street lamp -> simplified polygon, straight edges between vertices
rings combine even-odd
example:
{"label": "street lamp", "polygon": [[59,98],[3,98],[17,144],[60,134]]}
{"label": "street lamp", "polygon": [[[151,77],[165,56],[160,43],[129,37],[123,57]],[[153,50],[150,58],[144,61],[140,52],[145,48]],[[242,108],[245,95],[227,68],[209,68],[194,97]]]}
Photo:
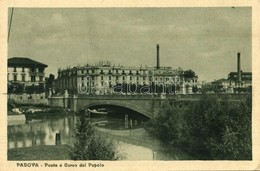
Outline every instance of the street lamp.
{"label": "street lamp", "polygon": [[174,89],[174,93],[176,96],[176,92],[177,80],[178,76],[175,76],[174,78],[174,82],[175,86]]}
{"label": "street lamp", "polygon": [[[87,82],[87,86],[90,86],[89,85],[89,76],[86,76]],[[87,93],[90,94],[90,91]],[[86,87],[88,88],[90,87]]]}

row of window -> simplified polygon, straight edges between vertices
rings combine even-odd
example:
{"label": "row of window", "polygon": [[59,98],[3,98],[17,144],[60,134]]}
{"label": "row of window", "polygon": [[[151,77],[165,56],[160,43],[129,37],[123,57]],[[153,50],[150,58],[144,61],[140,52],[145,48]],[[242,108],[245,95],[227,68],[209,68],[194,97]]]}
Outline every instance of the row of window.
{"label": "row of window", "polygon": [[[122,76],[122,80],[125,80],[127,78],[124,76]],[[86,78],[83,76],[82,75],[81,80],[84,80]],[[109,76],[108,79],[111,80],[112,80],[112,76]],[[115,80],[119,80],[119,76],[114,77],[117,79]],[[104,78],[105,77],[101,76],[101,80],[104,80]],[[136,77],[136,80],[139,80],[139,77]],[[143,77],[143,80],[146,80],[146,77]],[[130,75],[129,79],[132,80],[132,78]],[[94,80],[94,76],[91,77],[92,79],[93,80]],[[88,77],[87,77],[86,77],[88,81],[90,77]]]}
{"label": "row of window", "polygon": [[[79,85],[77,85],[77,80],[74,78],[70,79],[63,79],[59,81],[59,85],[60,87],[67,86],[74,86],[75,88]],[[86,82],[88,86],[91,82],[93,86],[94,86],[96,82],[95,83],[94,75],[93,77],[92,75],[92,79],[90,79],[91,77],[81,77],[81,81],[84,81],[85,78],[88,78],[86,79],[91,81]],[[102,87],[104,85],[104,81],[106,81],[102,75],[101,77],[101,81],[100,82]],[[108,78],[109,83],[111,84],[112,77],[110,75]],[[143,83],[146,84],[146,77],[143,77]],[[152,77],[150,75],[149,79],[150,83],[152,81]],[[123,75],[122,79],[124,83],[125,81],[125,77]],[[136,77],[137,81],[138,84],[139,81],[139,77]],[[132,81],[132,77],[129,77],[130,82]],[[166,78],[166,81],[169,81],[170,78]],[[118,81],[118,77],[116,77],[116,81]],[[163,78],[160,78],[161,81],[163,81]],[[86,84],[84,83],[82,82],[82,84]]]}
{"label": "row of window", "polygon": [[[44,68],[38,68],[38,70],[41,74],[42,73],[44,72]],[[36,72],[36,68],[30,68],[30,72]],[[14,67],[13,71],[16,72],[17,72],[17,67]],[[22,72],[25,72],[25,67],[22,67]]]}
{"label": "row of window", "polygon": [[[35,75],[31,75],[31,80],[29,81],[34,82],[36,81],[36,79]],[[17,76],[18,75],[13,75],[13,81],[18,81]],[[24,81],[22,82],[26,81],[25,76],[26,75],[22,75],[22,77],[21,81]],[[39,76],[39,81],[43,81],[43,76]]]}
{"label": "row of window", "polygon": [[[84,81],[86,78],[86,80],[90,80],[91,77],[91,80],[95,80],[95,77],[94,76],[88,77],[86,77],[82,76],[81,79],[81,81]],[[155,81],[164,81],[162,77],[155,77]],[[124,81],[126,80],[126,76],[122,76],[122,80]],[[150,81],[154,80],[152,78],[154,77],[150,76],[149,77],[149,81]],[[100,78],[103,82],[104,79],[104,76],[100,76]],[[133,79],[133,77],[131,76],[129,76],[129,80],[132,81]],[[112,76],[109,76],[108,79],[110,81],[112,80]],[[119,80],[119,76],[116,76],[115,79],[117,81]],[[143,81],[146,81],[146,77],[144,75],[143,77]],[[170,78],[165,78],[165,81],[170,81]],[[139,81],[140,76],[139,78],[137,75],[136,80]]]}
{"label": "row of window", "polygon": [[[90,73],[94,74],[95,72],[95,70],[93,69],[91,70],[81,70],[81,74],[87,73],[85,74],[92,74]],[[74,71],[71,72],[73,73],[67,72],[63,72],[60,74],[58,75],[61,76],[69,75],[74,74],[74,75],[78,72],[76,71],[72,72]],[[112,71],[113,70],[108,70],[108,72],[103,71],[105,70],[100,70],[99,74],[104,74],[108,73],[109,74],[113,74]],[[122,75],[126,74],[125,70],[121,70],[123,71],[120,73],[118,72],[121,71],[117,69],[116,71],[115,69],[115,74],[124,74]],[[133,75],[133,73],[131,69],[128,73],[129,75]],[[138,75],[141,73],[138,71],[136,71],[135,74]],[[145,74],[148,72],[144,71],[143,70],[143,74]]]}

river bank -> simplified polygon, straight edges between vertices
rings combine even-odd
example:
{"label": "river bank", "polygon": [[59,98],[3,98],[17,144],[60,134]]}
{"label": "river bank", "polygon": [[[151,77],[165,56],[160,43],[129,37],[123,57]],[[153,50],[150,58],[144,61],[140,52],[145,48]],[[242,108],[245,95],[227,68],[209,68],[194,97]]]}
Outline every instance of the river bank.
{"label": "river bank", "polygon": [[10,149],[8,151],[8,160],[52,160],[71,160],[70,157],[70,151],[72,147],[68,145],[41,145],[39,146],[29,147]]}

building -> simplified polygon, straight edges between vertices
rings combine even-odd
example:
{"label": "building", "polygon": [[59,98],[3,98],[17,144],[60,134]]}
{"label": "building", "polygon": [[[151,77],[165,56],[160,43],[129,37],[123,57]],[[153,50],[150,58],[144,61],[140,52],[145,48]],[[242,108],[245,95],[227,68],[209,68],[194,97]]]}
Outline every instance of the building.
{"label": "building", "polygon": [[145,94],[149,93],[156,94],[174,94],[179,93],[184,94],[187,92],[192,94],[192,89],[197,83],[197,76],[185,78],[183,73],[186,73],[181,69],[172,69],[172,67],[164,67],[160,66],[159,46],[157,43],[156,50],[157,50],[156,57],[156,67],[139,66],[141,67],[127,67],[119,65],[113,65],[109,62],[100,62],[94,65],[88,64],[84,66],[79,66],[71,68],[61,69],[58,70],[58,77],[56,82],[55,80],[55,86],[56,92],[62,93],[66,90],[71,94],[85,93],[88,94],[109,94],[113,93],[132,94],[138,93]]}
{"label": "building", "polygon": [[[8,83],[8,93],[22,93],[26,92],[28,87],[41,87],[41,89],[44,89],[45,83],[45,69],[48,65],[33,60],[29,58],[23,57],[14,57],[8,59],[8,77],[7,75]],[[29,88],[28,91],[30,91]]]}
{"label": "building", "polygon": [[210,83],[203,86],[204,92],[213,92],[218,93],[222,92],[229,93],[250,92],[252,92],[252,72],[244,72],[241,70],[240,53],[237,53],[237,72],[230,72],[228,75],[227,79],[224,79],[224,78],[216,80]]}
{"label": "building", "polygon": [[247,87],[252,86],[252,72],[245,72],[241,71],[241,77],[239,82],[237,81],[238,79],[238,73],[236,72],[230,72],[228,75],[228,80],[234,82],[238,83],[236,85],[240,87]]}
{"label": "building", "polygon": [[242,72],[240,81],[238,81],[238,76],[237,72],[230,72],[227,79],[223,78],[221,79],[215,80],[203,86],[204,91],[208,92],[223,93],[228,93],[245,92],[251,92],[252,84],[252,73],[250,72]]}
{"label": "building", "polygon": [[[56,90],[61,91],[67,90],[71,93],[77,94],[81,91],[85,91],[86,89],[90,89],[95,90],[95,94],[103,94],[112,93],[116,85],[119,90],[121,85],[123,90],[127,84],[133,87],[138,87],[142,86],[155,84],[159,86],[166,85],[166,83],[171,84],[176,84],[180,82],[179,72],[176,70],[174,70],[170,67],[160,67],[160,69],[155,68],[151,67],[142,66],[138,67],[126,67],[119,65],[113,65],[109,62],[99,62],[98,64],[92,65],[79,66],[71,68],[63,69],[58,69],[58,77],[56,83]],[[134,88],[130,91],[138,93]]]}

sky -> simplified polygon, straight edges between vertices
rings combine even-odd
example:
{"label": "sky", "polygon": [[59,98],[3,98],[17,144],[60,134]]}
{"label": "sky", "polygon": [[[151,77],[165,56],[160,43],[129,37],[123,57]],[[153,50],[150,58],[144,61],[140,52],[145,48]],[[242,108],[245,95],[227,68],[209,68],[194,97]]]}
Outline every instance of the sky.
{"label": "sky", "polygon": [[51,73],[57,76],[58,68],[72,67],[89,63],[94,64],[100,61],[110,61],[114,64],[120,64],[126,66],[156,66],[156,44],[160,44],[160,66],[169,66],[175,69],[180,67],[186,70],[191,69],[196,72],[200,81],[212,81],[216,79],[227,78],[228,72],[236,72],[237,68],[237,52],[241,53],[241,70],[251,72],[252,68],[252,9],[249,7],[228,7],[222,8],[211,7],[205,8],[15,8],[14,10],[12,23],[8,45],[8,58],[15,57],[28,57],[34,60],[47,64],[46,77]]}

